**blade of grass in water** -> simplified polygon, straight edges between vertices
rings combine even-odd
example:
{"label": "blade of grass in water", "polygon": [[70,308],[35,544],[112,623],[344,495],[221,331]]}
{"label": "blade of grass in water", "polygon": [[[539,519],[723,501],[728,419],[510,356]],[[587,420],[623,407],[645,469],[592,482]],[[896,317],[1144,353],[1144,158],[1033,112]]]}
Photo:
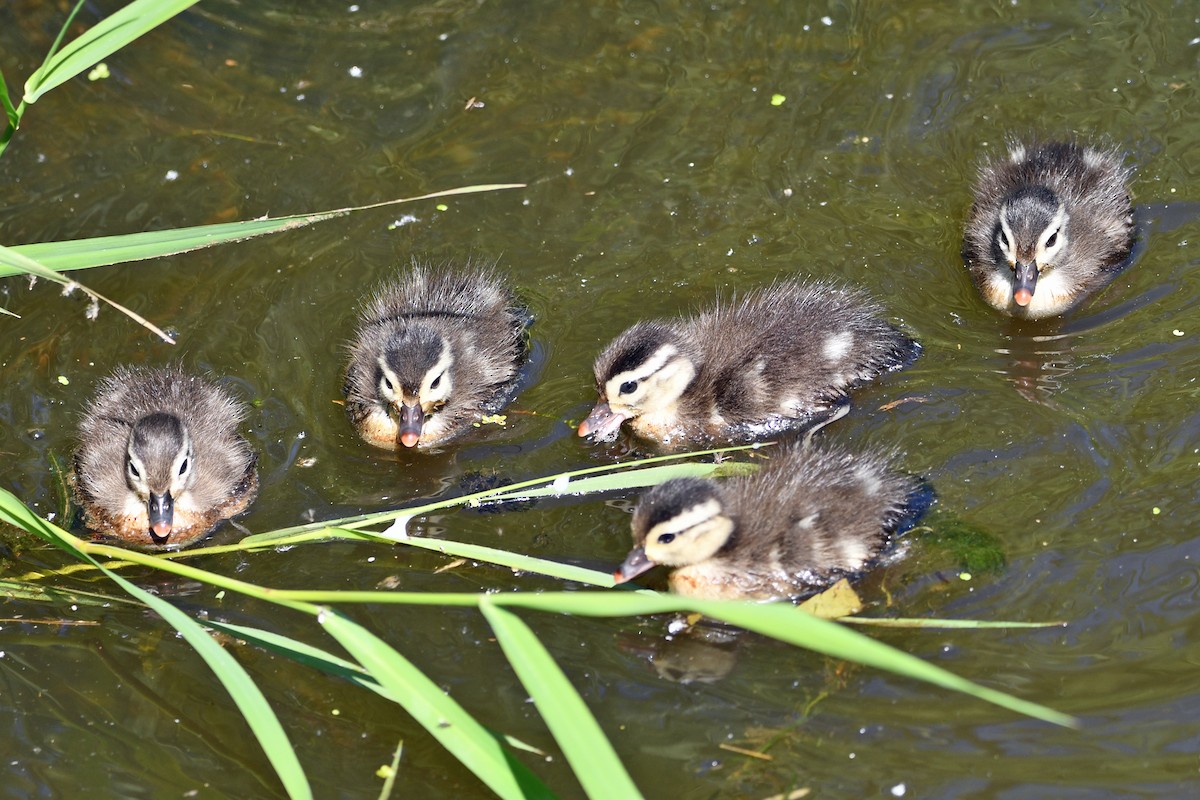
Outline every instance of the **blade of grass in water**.
{"label": "blade of grass in water", "polygon": [[[366,205],[312,213],[190,227],[87,239],[19,245],[9,248],[55,271],[83,269],[186,253],[220,244],[236,242],[298,228],[362,211],[427,199],[519,188],[526,184],[489,184],[456,188]],[[24,270],[0,263],[0,277],[22,274]]]}
{"label": "blade of grass in water", "polygon": [[638,798],[642,796],[587,706],[540,641],[518,616],[486,598],[480,601],[480,610],[491,625],[498,642],[555,738],[577,778],[590,798]]}
{"label": "blade of grass in water", "polygon": [[326,611],[317,620],[397,701],[402,707],[490,788],[503,798],[549,798],[554,796],[527,768],[506,751],[496,737],[486,730],[455,701],[399,653],[361,626],[336,612]]}
{"label": "blade of grass in water", "polygon": [[32,105],[46,93],[74,77],[192,5],[199,0],[135,0],[101,21],[57,52],[52,52],[40,67],[26,80],[23,102]]}

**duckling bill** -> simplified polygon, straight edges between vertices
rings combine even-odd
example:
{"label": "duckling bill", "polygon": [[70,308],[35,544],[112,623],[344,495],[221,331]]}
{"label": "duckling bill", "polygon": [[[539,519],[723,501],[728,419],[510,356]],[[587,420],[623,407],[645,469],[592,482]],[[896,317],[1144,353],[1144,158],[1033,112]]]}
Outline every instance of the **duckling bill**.
{"label": "duckling bill", "polygon": [[492,269],[470,265],[460,268],[414,265],[405,274],[380,289],[364,308],[349,354],[344,384],[347,416],[363,440],[379,448],[393,450],[434,448],[469,430],[482,416],[498,412],[511,398],[525,348],[526,316],[505,284]]}
{"label": "duckling bill", "polygon": [[880,453],[854,453],[838,448],[807,448],[795,443],[775,451],[758,473],[717,481],[691,478],[671,479],[644,493],[632,518],[633,548],[613,576],[618,583],[628,581],[660,564],[671,568],[669,583],[672,592],[699,598],[768,600],[803,597],[834,583],[839,577],[859,575],[878,559],[895,534],[912,525],[930,500],[920,481],[893,469],[888,458]]}
{"label": "duckling bill", "polygon": [[1134,236],[1133,213],[1128,187],[1130,173],[1120,152],[1071,142],[1011,143],[1008,157],[982,164],[964,238],[963,259],[984,301],[1003,314],[1026,319],[1039,319],[1064,313],[1112,280],[1130,255]]}
{"label": "duckling bill", "polygon": [[173,549],[187,546],[207,534],[221,521],[245,511],[257,493],[256,457],[237,430],[244,417],[244,407],[218,386],[174,367],[156,369],[120,368],[104,381],[84,412],[79,429],[80,444],[75,454],[74,488],[89,528],[141,549]]}
{"label": "duckling bill", "polygon": [[600,400],[578,428],[578,434],[600,440],[614,439],[624,422],[638,436],[665,444],[713,439],[738,441],[760,438],[821,417],[845,406],[850,389],[913,361],[920,346],[884,319],[882,308],[862,290],[821,282],[781,281],[688,319],[637,322],[607,346],[593,366]]}

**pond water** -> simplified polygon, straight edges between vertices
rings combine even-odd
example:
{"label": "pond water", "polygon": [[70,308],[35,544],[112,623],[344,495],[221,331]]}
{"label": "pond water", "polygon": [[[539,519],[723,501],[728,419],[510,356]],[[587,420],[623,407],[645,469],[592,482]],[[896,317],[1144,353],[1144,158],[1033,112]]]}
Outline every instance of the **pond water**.
{"label": "pond water", "polygon": [[[693,310],[723,293],[797,274],[844,279],[869,288],[926,348],[919,362],[859,394],[853,413],[825,431],[832,441],[889,447],[937,489],[937,514],[990,535],[1006,563],[962,581],[955,557],[915,541],[912,558],[864,582],[863,595],[896,615],[1070,622],[1044,630],[890,631],[871,635],[971,679],[1078,716],[1082,730],[1058,729],[965,697],[751,636],[729,645],[665,641],[662,618],[603,620],[524,614],[583,695],[647,797],[762,797],[807,786],[823,797],[1111,797],[1200,794],[1200,621],[1195,539],[1200,468],[1200,271],[1200,124],[1197,119],[1200,18],[1193,3],[707,3],[325,2],[207,0],[109,60],[108,80],[75,80],[33,105],[1,164],[4,245],[77,238],[345,207],[470,184],[525,182],[528,188],[378,210],[266,239],[78,275],[90,286],[179,334],[172,348],[109,309],[87,321],[86,300],[17,278],[0,282],[3,305],[22,319],[0,318],[0,483],[43,514],[63,515],[54,461],[69,458],[77,415],[98,379],[118,363],[181,363],[222,376],[255,406],[246,430],[261,459],[262,493],[241,523],[254,532],[398,505],[455,488],[470,471],[521,479],[606,462],[613,452],[584,444],[571,431],[595,397],[589,365],[601,346],[633,320]],[[283,790],[226,693],[190,647],[142,607],[93,609],[10,599],[0,621],[0,737],[6,757],[0,796],[278,796]],[[509,427],[436,456],[390,458],[357,441],[338,405],[342,356],[361,295],[412,259],[499,259],[535,315],[536,375],[511,409]],[[1129,151],[1140,238],[1134,262],[1095,302],[1063,321],[1013,326],[979,301],[958,256],[977,157],[1026,132],[1108,140]],[[373,797],[397,740],[406,742],[397,796],[486,797],[490,794],[411,719],[375,696],[248,646],[235,655],[265,688],[321,797]],[[357,607],[352,614],[404,652],[483,722],[547,751],[526,761],[564,797],[581,792],[477,611]],[[392,577],[405,590],[466,591],[562,588],[554,581],[469,563],[439,574],[450,559],[410,548],[344,543],[200,560],[197,565],[271,586],[369,589]],[[622,498],[595,498],[503,514],[448,513],[414,523],[424,532],[610,569],[630,546]],[[17,0],[0,5],[0,68],[15,94],[52,42],[67,4]],[[310,621],[135,572],[185,609],[308,637]],[[57,552],[6,532],[5,575],[66,563]],[[748,759],[719,745],[769,749],[771,760]],[[120,3],[103,0],[80,14],[87,25]],[[713,680],[671,681],[672,663]]]}

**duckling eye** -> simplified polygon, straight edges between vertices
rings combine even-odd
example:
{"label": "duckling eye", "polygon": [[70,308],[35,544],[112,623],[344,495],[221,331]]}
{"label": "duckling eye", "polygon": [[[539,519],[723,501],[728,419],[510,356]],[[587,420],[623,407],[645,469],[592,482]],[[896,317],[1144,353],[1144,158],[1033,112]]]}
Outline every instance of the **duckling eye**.
{"label": "duckling eye", "polygon": [[1054,247],[1057,240],[1058,232],[1057,230],[1046,240],[1045,247],[1050,248]]}
{"label": "duckling eye", "polygon": [[665,533],[660,535],[657,540],[659,544],[664,544],[662,545],[670,544],[675,538],[677,534],[671,533]]}
{"label": "duckling eye", "polygon": [[1000,246],[1004,250],[1009,250],[1010,246],[1006,235],[1002,228],[998,233],[997,240]]}
{"label": "duckling eye", "polygon": [[437,376],[430,384],[430,389],[433,390],[438,388],[444,373]]}
{"label": "duckling eye", "polygon": [[135,465],[132,461],[128,461],[127,463],[129,475],[134,479],[140,479],[140,473]]}
{"label": "duckling eye", "polygon": [[636,391],[638,385],[638,381],[625,381],[619,388],[619,394],[624,395],[631,394]]}
{"label": "duckling eye", "polygon": [[189,460],[185,458],[181,463],[178,474],[181,476],[185,475],[188,470]]}
{"label": "duckling eye", "polygon": [[382,380],[383,385],[388,392],[394,393],[394,387],[389,378],[385,375],[383,375]]}

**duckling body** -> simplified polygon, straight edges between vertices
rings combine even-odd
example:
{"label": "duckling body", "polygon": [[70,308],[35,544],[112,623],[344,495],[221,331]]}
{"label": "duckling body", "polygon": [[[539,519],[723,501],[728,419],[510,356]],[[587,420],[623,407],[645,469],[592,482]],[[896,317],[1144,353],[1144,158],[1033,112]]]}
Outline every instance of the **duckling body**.
{"label": "duckling body", "polygon": [[83,413],[79,429],[79,444],[74,457],[74,489],[89,528],[141,549],[176,549],[189,545],[209,532],[221,521],[245,511],[257,493],[256,456],[237,430],[244,417],[244,407],[218,386],[175,367],[157,368],[121,368],[104,380]]}
{"label": "duckling body", "polygon": [[781,281],[688,319],[639,322],[618,336],[596,360],[594,368],[600,399],[578,430],[580,436],[593,435],[597,441],[614,438],[625,420],[636,435],[663,443],[718,439],[736,441],[768,436],[844,405],[852,387],[910,363],[920,346],[883,319],[883,309],[862,290],[820,282]]}
{"label": "duckling body", "polygon": [[1012,143],[1007,158],[982,164],[964,238],[963,259],[983,300],[998,311],[1018,318],[1038,319],[1063,313],[1114,278],[1131,251],[1134,236],[1133,213],[1127,184],[1130,174],[1119,151],[1070,142]]}
{"label": "duckling body", "polygon": [[900,523],[911,523],[921,489],[919,480],[892,470],[887,458],[878,454],[855,454],[839,449],[807,448],[794,444],[773,452],[771,459],[755,474],[718,481],[691,478],[673,479],[648,490],[640,500],[632,522],[634,547],[613,578],[624,582],[659,564],[673,568],[668,581],[672,592],[700,598],[765,600],[802,597],[835,582],[839,577],[861,573],[877,559]]}
{"label": "duckling body", "polygon": [[380,289],[366,305],[353,341],[344,382],[347,416],[365,442],[384,449],[414,448],[425,449],[438,446],[467,431],[485,415],[499,411],[509,401],[524,354],[525,317],[501,279],[490,269],[469,265],[460,269],[430,267],[415,264],[406,274]]}

